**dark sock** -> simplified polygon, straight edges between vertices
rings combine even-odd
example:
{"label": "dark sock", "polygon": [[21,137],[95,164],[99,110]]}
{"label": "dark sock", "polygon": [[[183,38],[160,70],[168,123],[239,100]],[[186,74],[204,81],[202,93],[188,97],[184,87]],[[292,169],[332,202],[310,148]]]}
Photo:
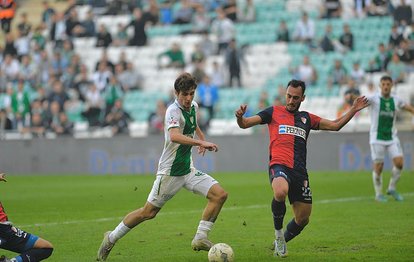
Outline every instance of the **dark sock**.
{"label": "dark sock", "polygon": [[301,225],[296,224],[295,219],[292,219],[289,223],[286,228],[286,230],[284,234],[285,241],[287,242],[294,238],[295,237],[300,234],[301,231],[303,230],[304,226],[299,226]]}
{"label": "dark sock", "polygon": [[52,254],[53,250],[53,248],[33,248],[31,249],[26,251],[20,254],[21,260],[23,262],[35,262],[43,260],[47,258]]}
{"label": "dark sock", "polygon": [[276,200],[273,198],[271,206],[273,215],[274,227],[277,230],[279,230],[283,228],[283,221],[286,211],[286,206],[284,201],[282,202],[280,202]]}

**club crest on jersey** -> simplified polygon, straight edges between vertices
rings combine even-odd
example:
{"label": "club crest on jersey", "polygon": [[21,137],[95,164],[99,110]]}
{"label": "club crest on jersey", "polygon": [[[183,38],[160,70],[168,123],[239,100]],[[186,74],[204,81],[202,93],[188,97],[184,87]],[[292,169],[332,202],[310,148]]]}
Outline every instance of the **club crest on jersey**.
{"label": "club crest on jersey", "polygon": [[305,117],[301,117],[301,120],[303,124],[306,124],[307,120]]}
{"label": "club crest on jersey", "polygon": [[178,121],[172,116],[171,116],[168,122],[169,122],[169,125],[177,125],[178,123]]}
{"label": "club crest on jersey", "polygon": [[298,136],[306,140],[306,131],[303,129],[298,127],[287,125],[280,125],[279,128],[279,134],[283,134],[292,135]]}

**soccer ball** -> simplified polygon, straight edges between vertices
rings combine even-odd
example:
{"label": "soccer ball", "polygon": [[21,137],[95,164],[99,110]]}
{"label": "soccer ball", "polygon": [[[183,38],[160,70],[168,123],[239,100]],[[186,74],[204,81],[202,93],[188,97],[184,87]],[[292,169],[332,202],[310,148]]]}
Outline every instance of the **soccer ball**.
{"label": "soccer ball", "polygon": [[218,243],[214,245],[213,245],[209,251],[208,254],[208,261],[211,262],[233,262],[234,260],[234,253],[232,249],[228,244],[222,243]]}

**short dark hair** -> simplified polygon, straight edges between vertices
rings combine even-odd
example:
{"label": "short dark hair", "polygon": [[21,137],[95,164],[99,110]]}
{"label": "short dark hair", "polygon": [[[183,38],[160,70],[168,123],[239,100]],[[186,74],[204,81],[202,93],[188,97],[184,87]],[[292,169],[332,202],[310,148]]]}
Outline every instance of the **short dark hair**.
{"label": "short dark hair", "polygon": [[287,87],[291,86],[295,88],[300,87],[302,88],[302,95],[304,94],[306,89],[306,85],[304,81],[292,79],[292,80],[288,82],[290,83],[288,83],[286,88],[289,88]]}
{"label": "short dark hair", "polygon": [[197,81],[195,77],[190,74],[185,72],[185,73],[180,74],[175,81],[174,86],[175,91],[178,93],[183,92],[187,92],[193,89],[196,89],[197,87]]}
{"label": "short dark hair", "polygon": [[392,78],[390,76],[386,75],[385,75],[381,77],[380,82],[384,81],[388,81],[393,82]]}

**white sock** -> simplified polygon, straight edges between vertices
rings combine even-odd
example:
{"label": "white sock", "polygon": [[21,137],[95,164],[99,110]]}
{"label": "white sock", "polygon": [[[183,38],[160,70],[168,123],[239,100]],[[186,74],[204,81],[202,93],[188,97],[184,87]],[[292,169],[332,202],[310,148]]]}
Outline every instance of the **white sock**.
{"label": "white sock", "polygon": [[212,227],[214,223],[212,222],[201,220],[199,223],[195,237],[195,239],[204,239],[208,237],[208,234]]}
{"label": "white sock", "polygon": [[284,237],[283,229],[279,229],[281,230],[275,230],[275,234],[276,238]]}
{"label": "white sock", "polygon": [[110,242],[112,243],[116,243],[117,239],[118,240],[128,233],[131,229],[125,225],[123,221],[121,221],[121,223],[110,233],[109,238]]}
{"label": "white sock", "polygon": [[377,174],[374,170],[372,173],[374,187],[376,196],[378,196],[382,194],[382,176]]}
{"label": "white sock", "polygon": [[392,174],[390,180],[388,190],[396,190],[396,184],[399,180],[401,175],[401,171],[403,170],[396,168],[398,167],[393,166],[392,170]]}

